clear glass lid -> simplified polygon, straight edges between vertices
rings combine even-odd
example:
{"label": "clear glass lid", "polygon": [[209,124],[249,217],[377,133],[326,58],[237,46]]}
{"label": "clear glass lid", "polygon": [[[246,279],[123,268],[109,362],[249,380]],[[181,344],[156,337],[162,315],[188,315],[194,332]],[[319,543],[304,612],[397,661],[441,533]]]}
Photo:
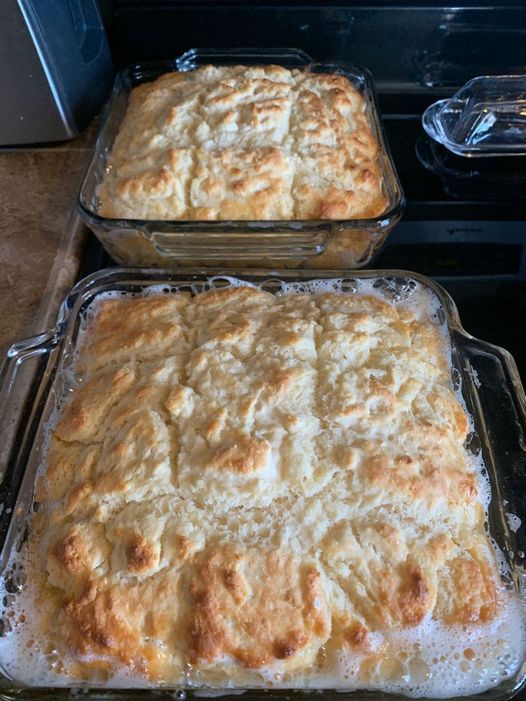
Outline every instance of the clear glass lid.
{"label": "clear glass lid", "polygon": [[472,79],[452,97],[434,102],[424,113],[422,119],[424,129],[430,137],[443,145],[455,154],[469,157],[482,156],[526,155],[526,73],[523,75],[483,76]]}

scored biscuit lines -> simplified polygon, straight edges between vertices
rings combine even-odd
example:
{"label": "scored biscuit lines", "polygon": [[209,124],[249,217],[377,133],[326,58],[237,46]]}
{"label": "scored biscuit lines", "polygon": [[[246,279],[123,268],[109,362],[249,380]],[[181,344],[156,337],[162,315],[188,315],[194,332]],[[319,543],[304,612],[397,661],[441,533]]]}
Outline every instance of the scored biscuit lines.
{"label": "scored biscuit lines", "polygon": [[202,121],[207,122],[203,108],[206,98],[206,88],[209,86],[203,86],[202,90],[198,92],[197,97],[196,115],[193,120],[192,128],[189,134],[192,144],[191,153],[193,168],[187,180],[185,189],[186,209],[185,216],[182,218],[191,219],[191,213],[193,212],[192,193],[192,186],[197,177],[199,154],[202,145],[197,137],[197,131]]}
{"label": "scored biscuit lines", "polygon": [[[202,155],[207,160],[224,149],[246,153],[251,150],[277,149],[290,167],[286,179],[282,173],[276,173],[279,183],[279,192],[271,194],[270,198],[281,205],[286,201],[286,211],[282,211],[283,220],[316,215],[317,204],[306,214],[304,198],[297,196],[301,186],[317,199],[335,186],[335,178],[329,175],[320,182],[320,168],[310,174],[304,160],[316,162],[316,154],[311,155],[312,149],[323,145],[324,137],[315,138],[319,127],[333,132],[339,151],[351,152],[343,142],[342,133],[353,134],[359,130],[360,118],[353,119],[354,111],[348,119],[331,106],[327,87],[320,76],[319,84],[317,74],[295,69],[289,72],[287,83],[289,91],[269,90],[268,84],[281,84],[280,77],[271,72],[257,78],[243,78],[243,73],[229,67],[210,74],[203,68],[196,70],[187,87],[182,86],[164,109],[164,119],[173,108],[188,112],[189,123],[183,125],[185,141],[177,140],[177,134],[167,134],[162,125],[149,125],[152,117],[143,105],[133,105],[133,114],[129,108],[109,158],[109,163],[133,164],[138,154],[124,154],[125,148],[120,146],[122,134],[139,130],[131,121],[144,122],[147,131],[157,128],[164,137],[164,159],[171,149],[182,149],[188,152],[189,168],[182,168],[179,157],[171,177],[177,181],[176,191],[181,194],[178,200],[174,193],[167,197],[165,218],[170,219],[170,199],[185,207],[178,219],[194,220],[193,191],[199,192],[204,201],[195,204],[214,209],[206,190],[214,189],[214,197],[228,198],[230,184],[219,183],[219,178],[199,166]],[[270,117],[270,131],[266,131],[264,118],[259,123],[264,125],[247,131],[249,124],[243,113],[252,105],[263,108],[267,106],[283,112],[276,119]],[[217,113],[208,113],[209,93],[224,83],[233,95],[230,105],[227,99],[218,108]],[[227,131],[216,124],[228,112],[233,113],[235,125],[244,135],[238,134],[236,142]],[[311,115],[308,103],[298,112],[305,80],[312,81],[305,90],[318,100],[316,113]],[[307,143],[300,145],[301,122],[316,119],[314,127],[305,132]],[[115,189],[121,178],[114,167],[103,182]],[[210,187],[196,187],[196,183],[201,170],[205,179],[211,177]],[[129,209],[134,203],[120,201],[117,196],[116,204]],[[248,83],[250,93],[246,101],[239,87],[244,89]],[[155,155],[155,148],[151,147],[149,153],[140,152],[140,158]],[[286,101],[291,98],[285,119],[281,122]],[[363,193],[364,185],[356,182],[356,193]],[[267,83],[258,95],[258,81]],[[151,88],[150,101],[156,95],[154,82]],[[249,176],[253,168],[248,167],[241,177]],[[200,127],[206,124],[205,135],[200,136]],[[163,82],[159,90],[163,95],[167,88]],[[157,175],[164,166],[155,166]],[[226,133],[228,137],[226,142],[220,141]],[[283,123],[283,132],[278,126]]]}
{"label": "scored biscuit lines", "polygon": [[[204,85],[198,95],[198,101],[196,107],[196,117],[193,122],[191,155],[193,164],[192,171],[187,180],[185,191],[187,218],[192,219],[191,213],[194,208],[192,200],[192,188],[197,176],[199,154],[204,150],[204,143],[197,138],[197,132],[201,123],[205,123],[211,135],[215,132],[204,108],[208,99],[208,93],[219,85],[228,75],[219,75],[213,83]],[[250,147],[243,142],[237,144],[232,147],[246,152],[250,148],[280,148],[284,156],[291,162],[293,175],[288,186],[288,195],[292,204],[291,218],[295,217],[296,203],[293,194],[297,157],[296,151],[292,146],[294,142],[294,136],[291,128],[295,107],[297,94],[295,90],[298,80],[298,76],[293,76],[293,82],[290,86],[291,102],[287,117],[287,124],[278,146],[273,140],[269,140],[256,146]],[[205,148],[208,155],[221,151],[223,147],[217,145]],[[244,103],[233,106],[238,122],[239,122]],[[271,77],[267,76],[267,80],[274,82]],[[265,98],[267,102],[273,98]]]}
{"label": "scored biscuit lines", "polygon": [[[327,454],[323,437],[323,431],[336,429],[327,420],[324,414],[320,409],[323,405],[320,386],[320,371],[322,367],[319,351],[319,346],[323,329],[323,316],[318,308],[319,319],[315,319],[314,338],[314,343],[316,351],[316,360],[310,364],[315,372],[315,385],[313,403],[311,407],[312,414],[319,422],[321,430],[314,440],[315,460],[318,464],[331,459]],[[168,413],[164,404],[171,387],[167,387],[161,397],[156,410],[159,417],[163,420],[172,443],[172,447],[169,452],[171,470],[174,480],[173,484],[177,487],[177,468],[180,457],[180,431],[179,422],[174,420]],[[180,365],[181,374],[179,384],[188,386],[189,365],[193,352],[198,349],[196,333],[191,333],[191,310],[194,303],[193,300],[185,309],[183,321],[184,325],[184,360]],[[86,445],[96,445],[105,442],[109,428],[107,426],[100,439],[87,442]],[[122,402],[125,402],[128,398],[121,398],[110,407],[108,415]],[[197,387],[192,385],[192,389],[202,402],[207,398],[199,394]],[[339,472],[344,469],[334,465],[334,471]],[[147,361],[136,360],[139,365]],[[237,356],[240,360],[244,361],[243,356]],[[316,465],[312,464],[312,469],[316,470]],[[257,344],[258,339],[254,338],[254,344]],[[230,348],[236,356],[234,349]]]}
{"label": "scored biscuit lines", "polygon": [[[159,387],[159,399],[155,406],[151,407],[152,412],[164,423],[169,440],[173,447],[168,449],[168,456],[172,476],[174,459],[173,455],[176,451],[172,433],[175,428],[173,422],[169,421],[168,413],[164,405],[169,392],[171,388],[170,384],[164,386],[164,393],[162,383],[156,383]],[[83,441],[67,441],[54,436],[62,445],[80,445],[86,448],[93,447],[102,448],[110,436],[112,428],[109,423],[103,423],[102,432],[96,437]],[[133,401],[136,391],[136,386],[110,404],[106,412],[106,419],[121,406]],[[116,502],[114,509],[118,510],[133,502],[142,501],[142,499],[135,499],[129,493],[119,494],[115,493],[111,496]],[[189,344],[190,331],[186,325],[182,329],[185,343],[181,344],[180,351],[184,353]],[[132,362],[138,367],[147,365],[149,361],[156,361],[156,357],[145,359],[136,359]],[[186,362],[180,363],[181,382],[185,381],[185,368]],[[115,359],[109,364],[113,367],[124,367],[123,362]],[[141,374],[139,381],[139,386],[147,386],[147,378]],[[158,493],[155,497],[173,496],[172,491]],[[100,471],[91,476],[96,481],[104,475]],[[99,371],[92,374],[87,370],[85,380],[87,381]],[[119,430],[128,425],[131,419],[126,419]],[[108,513],[108,518],[113,517],[115,510]],[[66,493],[62,501],[68,497]],[[63,414],[64,407],[59,417]]]}
{"label": "scored biscuit lines", "polygon": [[[314,322],[313,335],[316,356],[305,361],[295,358],[298,363],[306,362],[314,371],[314,390],[312,400],[309,405],[310,409],[319,422],[320,428],[331,430],[336,428],[324,417],[323,406],[323,394],[321,376],[325,370],[324,362],[320,355],[320,345],[326,330],[324,315],[319,304],[319,297],[313,295],[313,299],[317,310],[316,318],[305,317]],[[273,503],[266,511],[267,518],[263,528],[267,531],[278,530],[284,518],[299,531],[302,526],[301,519],[303,510],[301,507],[303,498],[307,509],[310,498],[325,501],[334,497],[329,488],[330,483],[325,483],[318,493],[307,498],[302,494],[290,489],[282,503]],[[197,334],[191,326],[194,298],[183,311],[184,331],[184,361],[180,365],[180,375],[177,384],[184,386],[188,385],[193,352],[199,348]],[[172,474],[176,473],[180,457],[179,422],[173,420],[166,408],[165,401],[173,386],[170,382],[164,384],[164,392],[161,393],[156,411],[164,422],[170,436],[174,437],[174,445],[169,455]],[[328,522],[326,531],[318,536],[307,549],[294,553],[303,558],[311,558],[316,560],[316,565],[325,575],[327,581],[338,582],[342,578],[334,573],[334,568],[327,566],[324,557],[321,562],[317,554],[321,552],[322,542],[330,525]],[[329,460],[323,439],[323,432],[321,429],[313,441],[312,471],[316,469],[316,465],[324,460]],[[235,524],[240,521],[239,515],[249,522],[250,514],[260,507],[249,504],[243,504],[227,514],[222,513],[220,517],[231,518]],[[257,541],[257,529],[248,533],[237,529],[235,537],[240,539],[245,546]],[[176,494],[168,493],[170,511],[176,513],[175,505],[186,499],[190,502],[189,495],[181,492]],[[109,513],[108,518],[103,524],[105,529],[109,520],[116,517],[134,499],[116,507]],[[218,522],[215,530],[221,530],[221,538],[228,538],[228,524],[221,524],[221,529],[217,529]],[[352,501],[355,496],[351,490],[340,495],[340,499]],[[341,584],[352,607],[352,586],[350,591]],[[153,504],[163,494],[140,501]],[[212,517],[210,532],[213,538],[219,535],[214,529],[214,521]],[[284,298],[278,298],[277,307],[285,303]],[[370,601],[374,601],[373,591],[368,591]],[[126,575],[125,581],[134,581],[134,577]],[[254,348],[261,339],[259,335],[254,341]],[[334,465],[335,470],[339,472],[345,470]],[[349,519],[350,525],[354,529],[353,519]],[[206,397],[200,396],[200,401],[206,401]],[[147,576],[155,576],[160,570]],[[161,556],[163,555],[161,534]],[[265,332],[264,325],[260,331]],[[287,544],[279,543],[282,547]]]}
{"label": "scored biscuit lines", "polygon": [[297,122],[298,116],[296,108],[298,104],[298,98],[301,91],[301,84],[305,78],[305,72],[300,72],[295,78],[293,94],[293,104],[292,104],[289,124],[290,144],[289,157],[294,165],[293,176],[291,182],[290,195],[293,205],[292,219],[298,220],[298,200],[296,196],[298,173],[298,163],[302,157],[299,150],[298,139],[296,124],[292,124],[292,121]]}

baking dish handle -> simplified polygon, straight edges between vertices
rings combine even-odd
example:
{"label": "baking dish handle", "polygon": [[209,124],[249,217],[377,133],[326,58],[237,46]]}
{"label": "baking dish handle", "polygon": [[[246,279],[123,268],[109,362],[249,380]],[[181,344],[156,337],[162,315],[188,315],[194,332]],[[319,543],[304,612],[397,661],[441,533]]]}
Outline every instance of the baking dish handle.
{"label": "baking dish handle", "polygon": [[[508,351],[481,340],[472,338],[462,333],[457,343],[464,381],[467,385],[463,394],[476,405],[473,415],[478,416],[479,425],[475,426],[475,444],[482,447],[486,469],[494,474],[492,499],[497,500],[502,518],[496,529],[505,534],[506,548],[511,559],[523,560],[526,549],[526,491],[524,487],[526,476],[526,396],[515,361]],[[520,519],[524,525],[520,528]]]}
{"label": "baking dish handle", "polygon": [[[470,364],[474,359],[478,360],[478,370],[471,364],[471,374],[474,380],[479,395],[485,390],[491,392],[494,397],[497,390],[499,402],[505,403],[513,413],[514,420],[513,424],[517,431],[517,437],[526,458],[526,395],[515,360],[511,354],[503,348],[473,337],[469,337],[469,341],[463,344],[469,349],[468,357]],[[483,378],[479,377],[481,361],[489,364],[483,371]],[[495,401],[487,408],[493,413],[496,409]],[[476,370],[476,376],[472,371]]]}
{"label": "baking dish handle", "polygon": [[6,399],[12,394],[13,388],[20,378],[22,374],[27,367],[27,363],[30,359],[50,353],[57,343],[57,335],[56,331],[49,331],[23,340],[12,345],[7,352],[0,370],[0,427],[3,425],[1,419],[4,413],[5,403]]}
{"label": "baking dish handle", "polygon": [[332,235],[331,225],[315,230],[281,230],[248,228],[226,233],[222,232],[218,228],[218,233],[210,232],[200,232],[196,226],[190,227],[188,231],[168,232],[143,230],[143,235],[152,242],[158,255],[165,259],[199,259],[245,261],[266,259],[287,260],[294,258],[302,260],[319,255],[325,251]]}
{"label": "baking dish handle", "polygon": [[18,494],[24,477],[29,448],[32,444],[31,437],[37,429],[42,411],[42,389],[47,383],[42,381],[49,377],[49,360],[60,339],[56,330],[21,341],[10,348],[0,371],[0,434],[2,438],[0,445],[0,546],[4,543],[15,509]]}
{"label": "baking dish handle", "polygon": [[241,61],[249,65],[265,63],[273,63],[283,65],[287,67],[301,67],[315,62],[313,58],[301,49],[293,48],[262,48],[249,47],[245,48],[192,48],[176,59],[177,70],[184,71],[191,70],[206,64],[239,64]]}

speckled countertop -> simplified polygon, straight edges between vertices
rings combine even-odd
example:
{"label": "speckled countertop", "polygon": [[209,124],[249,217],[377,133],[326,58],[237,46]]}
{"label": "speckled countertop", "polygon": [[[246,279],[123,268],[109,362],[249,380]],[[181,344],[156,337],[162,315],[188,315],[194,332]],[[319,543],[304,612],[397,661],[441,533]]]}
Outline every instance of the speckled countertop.
{"label": "speckled countertop", "polygon": [[6,351],[14,342],[42,331],[51,324],[56,311],[59,297],[69,289],[75,280],[86,232],[82,227],[73,225],[72,214],[78,189],[84,172],[93,142],[94,127],[73,141],[58,145],[4,150],[0,152],[0,260],[3,268],[0,277],[0,352],[2,360]]}

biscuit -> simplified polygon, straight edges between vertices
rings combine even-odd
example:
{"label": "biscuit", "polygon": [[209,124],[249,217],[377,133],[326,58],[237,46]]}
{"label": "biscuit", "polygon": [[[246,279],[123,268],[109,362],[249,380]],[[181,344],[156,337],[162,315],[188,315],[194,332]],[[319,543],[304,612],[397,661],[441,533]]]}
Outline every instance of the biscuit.
{"label": "biscuit", "polygon": [[99,213],[106,217],[163,220],[259,220],[352,219],[378,216],[385,210],[387,201],[382,188],[382,175],[378,160],[378,146],[366,117],[364,99],[343,75],[310,73],[270,65],[265,67],[204,67],[188,72],[169,73],[132,90],[127,111],[108,161],[108,171],[101,185]]}
{"label": "biscuit", "polygon": [[495,557],[484,531],[484,512],[478,496],[476,475],[464,447],[469,422],[451,387],[447,341],[430,316],[367,294],[276,295],[244,286],[218,289],[194,295],[174,294],[104,299],[91,311],[80,347],[78,367],[83,379],[65,404],[56,423],[37,495],[42,504],[32,545],[43,599],[53,614],[42,624],[76,674],[85,677],[121,665],[148,682],[180,684],[187,673],[197,684],[260,684],[288,673],[309,680],[330,672],[336,654],[373,655],[373,638],[410,631],[430,620],[448,626],[460,623],[468,630],[494,620],[502,603]]}

